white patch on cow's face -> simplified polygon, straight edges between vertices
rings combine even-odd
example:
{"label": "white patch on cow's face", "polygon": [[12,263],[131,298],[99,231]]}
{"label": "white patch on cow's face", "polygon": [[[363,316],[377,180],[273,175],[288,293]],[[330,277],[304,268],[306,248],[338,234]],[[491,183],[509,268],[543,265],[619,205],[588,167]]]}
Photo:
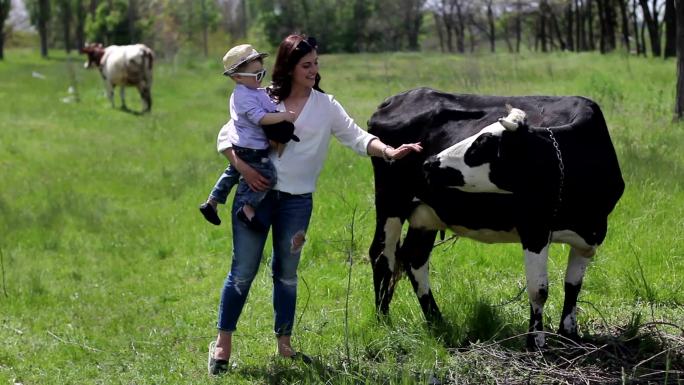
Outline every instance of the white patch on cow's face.
{"label": "white patch on cow's face", "polygon": [[457,170],[463,175],[464,181],[464,186],[445,186],[456,188],[466,192],[512,193],[511,192],[500,188],[489,179],[491,169],[489,162],[475,167],[471,167],[466,164],[464,158],[467,151],[478,137],[486,133],[492,134],[499,137],[505,130],[504,126],[500,123],[496,122],[484,128],[476,134],[467,138],[440,152],[437,156],[441,168],[451,168]]}
{"label": "white patch on cow's face", "polygon": [[427,262],[417,269],[410,268],[412,273],[417,282],[417,286],[416,293],[418,297],[421,297],[428,294],[430,289],[429,279],[429,275],[428,262]]}
{"label": "white patch on cow's face", "polygon": [[397,217],[387,218],[384,228],[385,238],[385,246],[383,253],[387,259],[389,269],[391,272],[395,272],[396,262],[396,252],[399,242],[402,228],[400,219]]}
{"label": "white patch on cow's face", "polygon": [[409,218],[409,223],[412,228],[427,230],[442,230],[446,229],[446,224],[440,220],[433,208],[426,204],[421,203],[414,209]]}

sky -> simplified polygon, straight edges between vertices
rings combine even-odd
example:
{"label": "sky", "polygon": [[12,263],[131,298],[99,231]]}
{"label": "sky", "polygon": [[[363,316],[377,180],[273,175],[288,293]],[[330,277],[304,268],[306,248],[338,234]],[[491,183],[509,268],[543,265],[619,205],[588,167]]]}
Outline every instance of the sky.
{"label": "sky", "polygon": [[8,19],[6,22],[6,25],[11,25],[14,30],[23,30],[33,31],[34,29],[31,25],[29,15],[23,0],[12,0],[11,8]]}

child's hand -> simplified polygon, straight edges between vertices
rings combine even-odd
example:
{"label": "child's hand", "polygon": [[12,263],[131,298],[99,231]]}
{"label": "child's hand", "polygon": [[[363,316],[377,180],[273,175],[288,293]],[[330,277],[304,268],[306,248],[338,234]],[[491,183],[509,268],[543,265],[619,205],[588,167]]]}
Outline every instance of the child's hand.
{"label": "child's hand", "polygon": [[285,113],[284,111],[285,117],[284,121],[288,121],[293,123],[296,119],[296,114],[292,111],[286,111]]}

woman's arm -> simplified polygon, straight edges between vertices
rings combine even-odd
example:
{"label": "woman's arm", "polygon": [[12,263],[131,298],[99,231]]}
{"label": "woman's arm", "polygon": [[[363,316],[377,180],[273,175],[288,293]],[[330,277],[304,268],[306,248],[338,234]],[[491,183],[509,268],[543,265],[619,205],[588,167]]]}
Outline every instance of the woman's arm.
{"label": "woman's arm", "polygon": [[421,152],[423,148],[420,143],[415,143],[403,144],[396,149],[383,143],[379,139],[375,138],[369,142],[367,149],[368,155],[377,157],[381,157],[387,161],[399,160],[412,152]]}
{"label": "woman's arm", "polygon": [[285,121],[288,121],[293,123],[296,119],[294,112],[290,111],[286,111],[284,112],[280,112],[268,113],[264,114],[259,123],[261,125],[269,125]]}
{"label": "woman's arm", "polygon": [[222,153],[237,170],[241,175],[252,191],[265,191],[270,185],[269,180],[263,176],[248,164],[241,160],[235,153],[234,149],[231,147],[221,151]]}
{"label": "woman's arm", "polygon": [[412,152],[418,152],[422,151],[422,146],[418,143],[404,144],[395,149],[383,143],[377,138],[360,128],[346,112],[342,106],[333,98],[330,102],[330,112],[332,119],[332,124],[333,134],[344,144],[354,149],[360,154],[365,153],[370,156],[381,157],[388,161],[400,159]]}

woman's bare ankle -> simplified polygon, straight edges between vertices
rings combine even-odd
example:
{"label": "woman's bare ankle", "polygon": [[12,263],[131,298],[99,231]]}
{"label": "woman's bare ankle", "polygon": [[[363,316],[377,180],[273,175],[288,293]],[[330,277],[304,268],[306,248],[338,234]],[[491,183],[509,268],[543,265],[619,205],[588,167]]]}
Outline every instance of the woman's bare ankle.
{"label": "woman's bare ankle", "polygon": [[296,354],[295,350],[292,348],[291,344],[291,340],[290,336],[279,336],[277,339],[278,352],[281,356],[286,357],[290,357]]}
{"label": "woman's bare ankle", "polygon": [[227,332],[219,331],[214,352],[214,358],[218,360],[229,360],[231,355],[232,345],[232,334]]}

